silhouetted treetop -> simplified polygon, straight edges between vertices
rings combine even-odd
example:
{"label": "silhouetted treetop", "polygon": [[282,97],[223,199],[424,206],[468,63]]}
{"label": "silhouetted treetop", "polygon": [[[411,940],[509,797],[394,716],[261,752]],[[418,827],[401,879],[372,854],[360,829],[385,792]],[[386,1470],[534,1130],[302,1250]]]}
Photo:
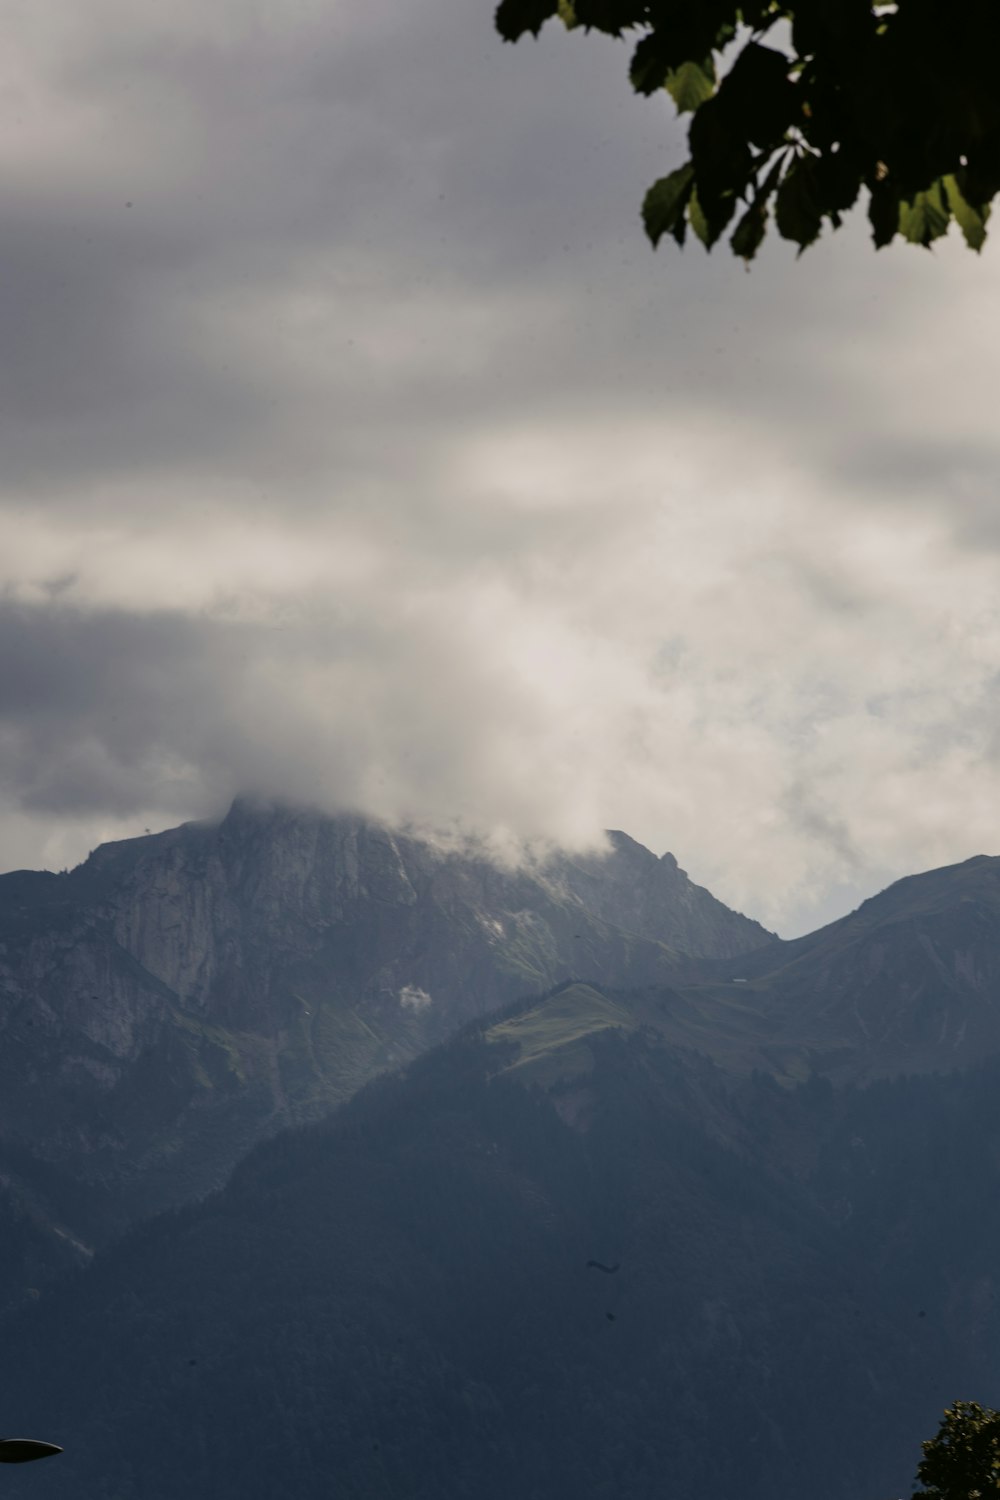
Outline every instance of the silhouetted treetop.
{"label": "silhouetted treetop", "polygon": [[772,212],[779,234],[804,249],[818,238],[825,220],[836,229],[865,190],[874,244],[880,248],[897,236],[927,247],[956,221],[970,248],[981,249],[991,202],[1000,187],[1000,90],[996,88],[991,7],[983,0],[906,0],[872,5],[863,0],[756,0],[744,5],[718,0],[500,0],[495,25],[506,41],[539,32],[547,20],[558,17],[567,29],[596,30],[631,42],[630,84],[643,96],[667,90],[680,113],[690,113],[689,158],[652,185],[642,206],[645,229],[654,246],[668,233],[682,246],[689,226],[708,249],[732,226],[728,241],[735,255],[752,260],[764,237]]}

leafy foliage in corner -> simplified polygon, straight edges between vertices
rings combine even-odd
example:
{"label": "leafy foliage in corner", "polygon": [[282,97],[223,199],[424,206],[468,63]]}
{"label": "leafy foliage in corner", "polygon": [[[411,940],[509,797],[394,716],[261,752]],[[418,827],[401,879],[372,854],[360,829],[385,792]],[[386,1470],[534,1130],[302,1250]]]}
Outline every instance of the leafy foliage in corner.
{"label": "leafy foliage in corner", "polygon": [[897,236],[926,248],[956,221],[970,248],[981,249],[992,200],[1000,187],[1000,93],[995,82],[989,0],[901,0],[872,4],[867,0],[753,0],[740,6],[731,0],[500,0],[496,28],[508,42],[540,31],[547,19],[633,41],[630,81],[638,94],[669,93],[679,113],[690,112],[689,160],[653,184],[642,207],[646,232],[655,246],[666,233],[683,245],[689,226],[708,249],[729,229],[731,250],[749,262],[760,246],[772,211],[780,235],[804,249],[817,239],[826,220],[836,229],[865,189],[874,243],[879,248]]}
{"label": "leafy foliage in corner", "polygon": [[918,1468],[918,1478],[925,1488],[914,1493],[913,1500],[972,1500],[985,1500],[1000,1493],[1000,1413],[971,1402],[958,1401],[946,1410],[939,1430],[934,1438],[923,1443],[924,1457]]}

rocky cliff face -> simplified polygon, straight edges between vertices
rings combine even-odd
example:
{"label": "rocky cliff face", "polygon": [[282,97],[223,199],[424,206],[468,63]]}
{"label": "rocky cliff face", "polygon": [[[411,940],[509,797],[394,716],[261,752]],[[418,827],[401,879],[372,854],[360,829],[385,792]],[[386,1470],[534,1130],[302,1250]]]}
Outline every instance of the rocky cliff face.
{"label": "rocky cliff face", "polygon": [[104,846],[68,875],[20,872],[0,878],[0,1175],[26,1223],[51,1223],[60,1231],[60,1247],[98,1240],[144,1214],[207,1191],[258,1137],[311,1118],[352,1093],[376,1072],[416,1055],[468,1020],[578,974],[614,986],[668,981],[680,972],[678,952],[726,954],[758,948],[770,935],[690,883],[671,859],[661,861],[619,834],[608,856],[511,870],[349,817],[332,818],[239,802],[219,825],[189,825],[155,836]]}
{"label": "rocky cliff face", "polygon": [[609,853],[558,859],[551,870],[554,881],[592,914],[625,930],[666,943],[687,954],[709,957],[733,958],[774,941],[774,935],[744,918],[734,923],[734,913],[705,889],[692,883],[670,852],[659,858],[620,830],[609,832]]}

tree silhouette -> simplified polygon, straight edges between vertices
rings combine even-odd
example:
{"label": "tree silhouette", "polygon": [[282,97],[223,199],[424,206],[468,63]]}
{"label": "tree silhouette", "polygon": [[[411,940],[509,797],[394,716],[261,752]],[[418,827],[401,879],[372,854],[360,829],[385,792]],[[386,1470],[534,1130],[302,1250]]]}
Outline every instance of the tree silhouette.
{"label": "tree silhouette", "polygon": [[912,1500],[982,1500],[1000,1495],[1000,1413],[971,1402],[958,1401],[946,1410],[937,1435],[922,1444],[924,1456],[918,1468],[918,1478],[924,1488],[915,1492]]}
{"label": "tree silhouette", "polygon": [[956,221],[971,249],[980,250],[992,199],[1000,188],[1000,90],[996,86],[991,20],[994,7],[983,0],[900,0],[871,4],[866,0],[756,0],[739,6],[730,0],[500,0],[495,25],[506,41],[537,33],[549,18],[633,41],[630,78],[634,91],[647,96],[666,89],[680,113],[690,113],[689,159],[652,184],[642,205],[645,228],[654,246],[668,233],[682,246],[689,228],[710,249],[735,220],[729,242],[734,254],[750,261],[763,240],[772,211],[780,235],[804,249],[818,238],[825,220],[836,229],[865,190],[874,243],[881,247],[897,236],[927,247]]}

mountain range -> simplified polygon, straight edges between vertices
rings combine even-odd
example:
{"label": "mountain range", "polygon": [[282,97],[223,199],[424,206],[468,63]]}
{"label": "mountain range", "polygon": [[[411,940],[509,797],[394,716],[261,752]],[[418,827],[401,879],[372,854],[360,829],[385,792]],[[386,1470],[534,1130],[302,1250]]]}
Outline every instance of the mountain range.
{"label": "mountain range", "polygon": [[[238,804],[223,823],[108,847],[67,877],[8,876],[10,892],[40,880],[63,897],[21,904],[22,945],[7,939],[8,974],[30,974],[29,953],[63,954],[62,975],[104,962],[142,1015],[105,1094],[76,1094],[77,1137],[59,1113],[60,1055],[77,1057],[87,1008],[69,984],[36,991],[55,1017],[41,1041],[18,1035],[20,1069],[52,1089],[54,1128],[39,1107],[30,1133],[4,1094],[4,1151],[23,1153],[20,1176],[5,1169],[5,1423],[65,1443],[68,1452],[32,1478],[43,1500],[70,1493],[109,1500],[345,1495],[350,1500],[619,1500],[892,1500],[905,1492],[943,1405],[957,1397],[1000,1402],[1000,995],[1000,860],[984,857],[901,881],[821,932],[784,944],[692,886],[674,864],[615,834],[607,854],[510,870],[361,823]],[[300,1044],[296,1002],[366,1018],[383,1040],[349,1068]],[[73,1209],[101,1231],[88,1267],[61,1278],[46,1251]],[[267,1036],[279,1074],[207,1067],[213,1045],[249,1057]],[[197,937],[197,965],[164,913]],[[29,1269],[51,1281],[24,1295]],[[96,1132],[102,1106],[113,1149]]]}
{"label": "mountain range", "polygon": [[612,834],[605,852],[503,867],[469,846],[451,849],[353,817],[328,817],[241,799],[218,824],[188,824],[165,833],[103,846],[68,873],[18,872],[0,877],[0,1214],[8,1216],[7,1277],[0,1276],[0,1302],[76,1262],[148,1214],[188,1201],[218,1186],[255,1140],[318,1117],[381,1071],[417,1056],[470,1019],[579,974],[610,984],[643,984],[681,973],[691,954],[742,954],[772,937],[691,882],[669,854],[660,860],[622,833]]}

